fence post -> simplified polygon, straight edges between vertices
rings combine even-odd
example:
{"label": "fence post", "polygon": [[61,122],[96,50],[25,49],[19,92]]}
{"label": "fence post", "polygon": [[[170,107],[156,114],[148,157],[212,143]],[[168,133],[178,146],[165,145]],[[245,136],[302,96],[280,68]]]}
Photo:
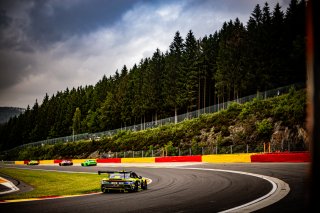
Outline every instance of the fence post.
{"label": "fence post", "polygon": [[230,145],[231,151],[231,155],[233,153],[232,150],[232,145]]}
{"label": "fence post", "polygon": [[270,154],[271,150],[271,146],[269,141],[268,146],[268,151]]}

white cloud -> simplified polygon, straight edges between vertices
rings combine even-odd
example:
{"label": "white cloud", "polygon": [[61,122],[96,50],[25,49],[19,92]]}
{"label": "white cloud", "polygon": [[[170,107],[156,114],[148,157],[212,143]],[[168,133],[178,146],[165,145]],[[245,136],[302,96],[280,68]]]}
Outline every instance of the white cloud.
{"label": "white cloud", "polygon": [[158,10],[156,10],[156,14],[158,14],[164,22],[165,21],[174,21],[179,17],[183,7],[181,6],[183,5],[168,5],[163,7]]}

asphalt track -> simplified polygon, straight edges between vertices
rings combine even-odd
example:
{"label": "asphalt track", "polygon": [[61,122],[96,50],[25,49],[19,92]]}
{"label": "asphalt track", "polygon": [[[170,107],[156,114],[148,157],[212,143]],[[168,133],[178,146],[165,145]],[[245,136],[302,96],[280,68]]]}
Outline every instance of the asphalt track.
{"label": "asphalt track", "polygon": [[[156,213],[161,212],[229,212],[304,212],[308,209],[307,194],[307,184],[309,167],[309,163],[246,163],[230,164],[180,163],[164,164],[108,164],[103,166],[91,167],[71,166],[65,167],[40,165],[31,168],[35,169],[58,170],[84,172],[96,172],[100,170],[115,170],[119,169],[134,170],[139,174],[152,180],[148,186],[148,190],[135,193],[109,193],[105,194],[99,193],[90,195],[64,198],[3,203],[0,204],[0,212],[52,212],[56,213],[63,212],[75,212],[79,213],[86,212],[139,212],[143,213],[148,212]],[[25,184],[18,184],[17,187],[29,190]],[[14,165],[14,167],[30,168],[30,166]]]}

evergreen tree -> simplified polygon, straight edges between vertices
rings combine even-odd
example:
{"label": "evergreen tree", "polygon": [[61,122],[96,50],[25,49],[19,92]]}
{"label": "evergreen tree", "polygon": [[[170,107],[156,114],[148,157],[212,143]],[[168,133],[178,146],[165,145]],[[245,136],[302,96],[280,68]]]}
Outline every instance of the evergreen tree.
{"label": "evergreen tree", "polygon": [[181,83],[182,92],[181,96],[183,97],[183,103],[188,106],[187,110],[192,111],[200,107],[199,101],[200,99],[199,95],[200,79],[200,71],[198,67],[200,55],[200,46],[196,40],[191,30],[189,30],[185,40],[183,56],[182,73],[181,77],[182,85]]}
{"label": "evergreen tree", "polygon": [[79,107],[77,107],[74,113],[72,121],[73,122],[72,129],[74,134],[79,134],[81,130],[81,112]]}
{"label": "evergreen tree", "polygon": [[183,44],[183,40],[181,36],[179,31],[177,31],[173,41],[170,45],[170,50],[166,57],[166,63],[164,79],[164,90],[163,90],[165,102],[169,108],[174,109],[175,118],[175,122],[177,122],[177,118],[178,110],[181,107],[185,104],[185,100],[183,91],[183,87],[182,72],[183,74],[182,67],[182,54],[184,50]]}
{"label": "evergreen tree", "polygon": [[235,22],[231,21],[225,24],[221,32],[221,36],[219,46],[219,55],[217,61],[218,69],[216,75],[216,80],[219,82],[223,82],[222,84],[218,84],[219,87],[217,88],[221,97],[226,91],[227,100],[231,100],[239,98],[239,94],[244,88],[245,90],[247,80],[245,70],[243,66],[243,55],[244,45],[245,29],[242,23],[236,18]]}
{"label": "evergreen tree", "polygon": [[288,84],[296,82],[306,82],[306,59],[305,55],[306,45],[306,0],[292,0],[291,1],[285,15],[285,37],[287,42],[284,45],[286,46],[287,52],[286,54],[288,57],[286,61],[287,63],[287,69],[285,75],[288,78],[286,82]]}
{"label": "evergreen tree", "polygon": [[279,3],[277,3],[273,11],[271,18],[271,25],[269,33],[271,38],[270,39],[270,56],[271,56],[269,61],[270,65],[270,70],[269,72],[271,76],[271,80],[274,88],[282,86],[287,82],[284,70],[286,69],[286,63],[287,63],[284,57],[285,57],[286,53],[286,49],[284,45],[285,41],[284,32],[283,33],[284,25],[284,14],[281,9]]}
{"label": "evergreen tree", "polygon": [[148,63],[147,76],[148,76],[145,83],[145,88],[147,96],[146,95],[147,104],[149,107],[148,109],[151,114],[151,120],[157,122],[158,117],[158,113],[163,109],[163,99],[162,94],[163,76],[165,67],[164,60],[164,56],[158,48],[157,48],[152,57],[149,64]]}

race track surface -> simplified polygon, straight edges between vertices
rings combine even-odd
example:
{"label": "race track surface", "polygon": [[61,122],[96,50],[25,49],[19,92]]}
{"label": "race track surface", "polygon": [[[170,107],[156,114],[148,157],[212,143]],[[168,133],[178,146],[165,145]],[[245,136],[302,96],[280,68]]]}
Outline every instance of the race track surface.
{"label": "race track surface", "polygon": [[[247,210],[233,208],[264,198],[257,203],[253,212],[305,212],[307,203],[306,200],[306,185],[309,163],[249,163],[229,164],[181,163],[163,164],[159,164],[106,164],[102,166],[92,167],[71,166],[65,167],[40,165],[32,168],[33,169],[59,170],[97,173],[98,170],[121,170],[123,169],[136,171],[138,174],[151,179],[152,181],[148,186],[148,190],[142,191],[135,193],[109,193],[105,194],[101,193],[76,197],[30,201],[20,202],[0,203],[0,212],[49,212],[55,213],[64,212],[111,212],[150,212],[154,213],[163,212],[237,212],[252,212]],[[278,192],[284,191],[281,198],[274,203],[271,196],[264,197],[273,190],[275,186],[282,182],[288,186],[284,188]],[[280,181],[275,184],[271,181],[262,177],[271,177]],[[17,167],[30,168],[30,166],[18,165],[7,166],[10,167]],[[264,204],[259,207],[260,203]]]}

